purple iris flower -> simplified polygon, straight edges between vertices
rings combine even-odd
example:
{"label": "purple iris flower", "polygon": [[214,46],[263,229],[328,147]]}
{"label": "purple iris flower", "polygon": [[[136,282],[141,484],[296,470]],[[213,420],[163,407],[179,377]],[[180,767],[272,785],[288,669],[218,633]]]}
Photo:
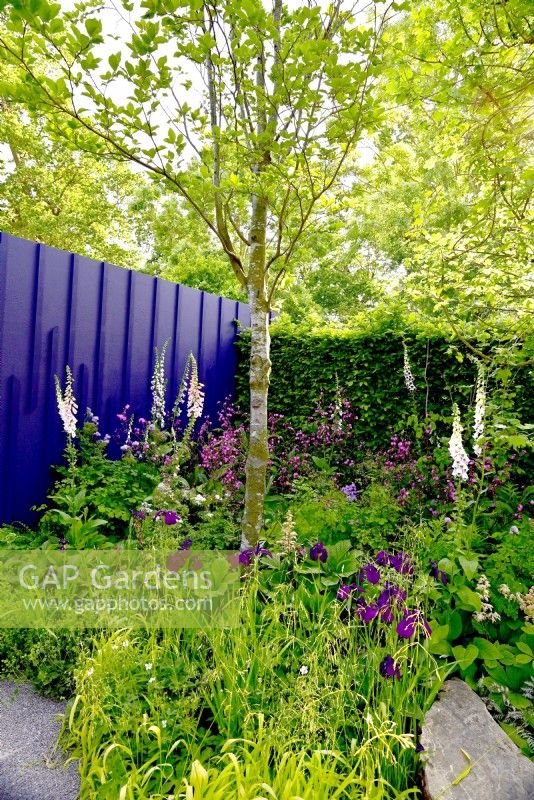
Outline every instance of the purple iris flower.
{"label": "purple iris flower", "polygon": [[352,588],[356,584],[351,584],[347,585],[341,585],[338,590],[336,596],[338,600],[343,601],[348,599],[352,590]]}
{"label": "purple iris flower", "polygon": [[414,572],[414,568],[410,558],[406,553],[400,552],[402,553],[393,554],[389,556],[389,562],[390,566],[394,568],[399,574],[411,574]]}
{"label": "purple iris flower", "polygon": [[142,520],[146,519],[146,515],[144,512],[137,510],[132,510],[131,513],[133,517]]}
{"label": "purple iris flower", "polygon": [[413,637],[418,627],[422,628],[426,636],[431,636],[431,629],[427,622],[419,610],[412,611],[406,610],[403,619],[399,621],[396,628],[398,636],[408,639]]}
{"label": "purple iris flower", "polygon": [[337,599],[343,601],[347,600],[352,592],[362,592],[364,591],[362,587],[355,583],[349,584],[342,584],[339,588],[336,595]]}
{"label": "purple iris flower", "polygon": [[365,576],[367,581],[372,584],[376,584],[380,581],[381,575],[380,571],[372,564],[370,563],[364,567],[365,572]]}
{"label": "purple iris flower", "polygon": [[376,617],[380,610],[376,604],[363,604],[358,608],[357,612],[360,617],[365,624],[367,624],[373,620]]}
{"label": "purple iris flower", "polygon": [[407,594],[405,590],[395,585],[390,582],[386,582],[385,587],[377,598],[377,602],[380,607],[382,607],[394,600],[396,601],[398,608],[406,598]]}
{"label": "purple iris flower", "polygon": [[265,556],[272,558],[272,553],[258,544],[253,548],[246,549],[240,552],[238,559],[240,564],[247,566],[251,564],[254,557],[258,557]]}
{"label": "purple iris flower", "polygon": [[382,620],[387,624],[391,625],[394,619],[394,615],[392,610],[389,605],[381,608],[380,615]]}
{"label": "purple iris flower", "polygon": [[328,557],[328,551],[321,542],[318,542],[310,548],[310,557],[314,562],[319,560],[324,563]]}
{"label": "purple iris flower", "polygon": [[381,566],[387,566],[389,563],[389,556],[387,552],[382,550],[377,553],[377,554],[375,558],[376,563],[380,565]]}
{"label": "purple iris flower", "polygon": [[420,742],[417,742],[415,749],[415,752],[418,753],[423,752],[425,748],[424,747]]}
{"label": "purple iris flower", "polygon": [[180,548],[181,551],[189,550],[194,540],[190,539],[185,539]]}
{"label": "purple iris flower", "polygon": [[172,510],[168,510],[160,509],[154,514],[153,519],[156,521],[162,517],[166,525],[174,525],[181,521],[181,518],[176,511]]}
{"label": "purple iris flower", "polygon": [[400,668],[399,667],[394,660],[392,656],[386,655],[380,664],[379,669],[381,675],[385,678],[390,678],[400,680],[401,678]]}
{"label": "purple iris flower", "polygon": [[435,581],[441,581],[444,586],[448,583],[448,577],[444,571],[438,568],[438,565],[436,561],[431,561],[430,563],[431,571],[431,575],[434,577]]}

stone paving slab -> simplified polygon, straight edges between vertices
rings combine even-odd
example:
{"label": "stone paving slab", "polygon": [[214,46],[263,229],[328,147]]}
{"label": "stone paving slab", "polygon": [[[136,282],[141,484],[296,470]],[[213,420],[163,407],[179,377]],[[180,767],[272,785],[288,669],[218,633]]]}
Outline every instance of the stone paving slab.
{"label": "stone paving slab", "polygon": [[[514,800],[534,800],[534,763],[524,756],[512,741],[491,716],[479,696],[469,688],[465,682],[455,678],[446,681],[439,697],[426,716],[421,739],[427,761],[423,775],[425,796],[429,800]],[[462,751],[469,755],[470,763]]]}
{"label": "stone paving slab", "polygon": [[54,750],[61,723],[57,716],[65,712],[66,704],[41,697],[27,684],[19,684],[9,681],[0,681],[0,800],[74,800],[78,797],[80,783],[76,765],[71,763],[65,771],[63,754]]}

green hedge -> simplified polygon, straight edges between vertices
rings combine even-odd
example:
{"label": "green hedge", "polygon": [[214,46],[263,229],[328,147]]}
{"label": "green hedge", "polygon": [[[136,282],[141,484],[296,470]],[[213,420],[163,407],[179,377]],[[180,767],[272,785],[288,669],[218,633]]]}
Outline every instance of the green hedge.
{"label": "green hedge", "polygon": [[[420,420],[426,412],[450,417],[453,400],[459,402],[463,414],[471,396],[477,370],[471,360],[465,357],[465,349],[441,337],[405,337],[417,389],[413,396],[406,390],[403,373],[403,339],[398,334],[312,333],[275,328],[272,332],[271,356],[273,365],[270,392],[270,411],[287,415],[296,422],[312,413],[322,395],[327,404],[334,399],[337,379],[345,394],[359,412],[359,435],[372,447],[384,446],[394,428],[402,427],[405,420],[416,411]],[[524,422],[528,413],[528,399],[532,394],[532,370],[515,370],[509,385],[509,398]],[[237,402],[242,409],[248,406],[248,363],[250,335],[244,331],[238,339],[239,359],[237,377]]]}

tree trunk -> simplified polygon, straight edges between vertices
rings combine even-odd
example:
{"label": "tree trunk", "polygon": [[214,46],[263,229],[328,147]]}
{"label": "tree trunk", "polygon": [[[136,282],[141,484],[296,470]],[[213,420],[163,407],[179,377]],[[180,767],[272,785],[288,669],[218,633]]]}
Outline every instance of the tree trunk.
{"label": "tree trunk", "polygon": [[254,196],[252,204],[252,222],[251,226],[248,281],[248,293],[251,316],[250,386],[250,413],[249,446],[246,464],[246,480],[245,503],[242,525],[242,550],[258,543],[261,535],[266,487],[266,475],[269,456],[268,437],[268,391],[271,367],[270,354],[269,309],[265,271],[266,252],[267,203],[264,198]]}

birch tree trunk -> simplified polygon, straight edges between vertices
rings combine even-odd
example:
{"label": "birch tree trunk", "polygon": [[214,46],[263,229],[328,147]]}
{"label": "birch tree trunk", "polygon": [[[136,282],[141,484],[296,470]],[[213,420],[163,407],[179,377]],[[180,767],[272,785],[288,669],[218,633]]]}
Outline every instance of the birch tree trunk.
{"label": "birch tree trunk", "polygon": [[256,544],[260,538],[263,521],[264,501],[266,490],[266,478],[269,455],[268,438],[268,392],[271,368],[270,353],[269,306],[265,272],[266,254],[267,201],[255,194],[252,203],[252,213],[249,258],[248,287],[248,294],[251,316],[250,385],[250,413],[249,446],[246,464],[246,481],[245,504],[242,525],[242,539],[241,548],[245,549]]}

